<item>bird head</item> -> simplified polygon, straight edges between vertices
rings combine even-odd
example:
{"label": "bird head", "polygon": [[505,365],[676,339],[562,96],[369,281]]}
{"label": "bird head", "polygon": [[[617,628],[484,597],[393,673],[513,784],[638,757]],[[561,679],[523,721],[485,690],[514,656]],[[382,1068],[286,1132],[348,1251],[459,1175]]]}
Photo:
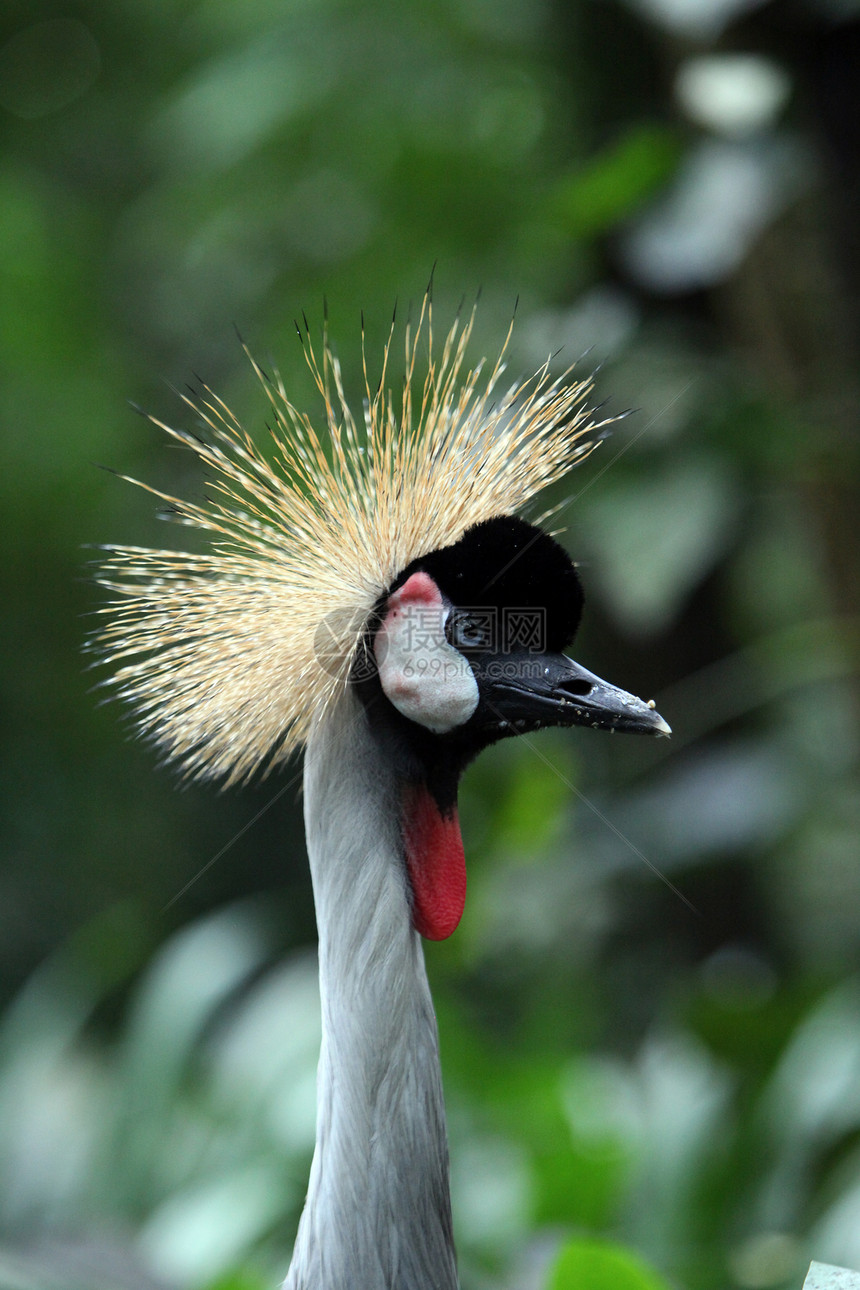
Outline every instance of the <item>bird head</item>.
{"label": "bird head", "polygon": [[402,782],[401,810],[405,852],[411,880],[415,926],[430,939],[444,939],[461,919],[465,897],[465,870],[456,812],[458,779],[471,758],[497,740],[552,726],[580,726],[666,736],[672,732],[654,706],[594,675],[566,655],[580,621],[584,598],[576,568],[564,548],[545,531],[513,515],[486,520],[470,528],[458,542],[417,559],[402,572],[371,614],[350,675],[362,700],[370,728]]}
{"label": "bird head", "polygon": [[399,577],[374,614],[368,642],[359,656],[366,671],[370,648],[380,694],[407,721],[462,751],[467,758],[498,739],[547,726],[582,726],[668,736],[670,728],[650,704],[602,680],[566,656],[579,625],[584,598],[576,568],[564,548],[545,531],[513,515],[486,520],[470,528],[458,542],[413,561]]}
{"label": "bird head", "polygon": [[394,324],[377,384],[365,377],[364,421],[354,419],[327,335],[319,362],[306,323],[298,332],[325,409],[325,434],[291,403],[282,379],[255,366],[269,402],[272,448],[266,454],[212,390],[185,400],[204,424],[203,435],[155,423],[199,458],[212,477],[208,497],[194,503],[145,488],[167,503],[167,517],[209,535],[209,549],[201,554],[108,546],[98,578],[114,594],[94,642],[113,671],[109,681],[137,710],[140,728],[191,775],[239,782],[295,753],[348,692],[358,693],[374,736],[389,753],[403,787],[405,844],[416,895],[415,925],[428,936],[447,936],[460,916],[466,880],[424,899],[422,856],[463,857],[456,816],[457,783],[464,767],[481,749],[501,738],[552,725],[669,734],[654,707],[599,679],[566,656],[582,612],[583,596],[575,566],[555,538],[515,514],[539,492],[582,461],[599,444],[603,425],[588,405],[592,381],[551,374],[549,361],[530,378],[502,388],[505,346],[494,366],[465,364],[473,318],[457,320],[437,351],[428,294],[415,327],[405,327],[405,377],[397,403],[389,391],[387,376]]}

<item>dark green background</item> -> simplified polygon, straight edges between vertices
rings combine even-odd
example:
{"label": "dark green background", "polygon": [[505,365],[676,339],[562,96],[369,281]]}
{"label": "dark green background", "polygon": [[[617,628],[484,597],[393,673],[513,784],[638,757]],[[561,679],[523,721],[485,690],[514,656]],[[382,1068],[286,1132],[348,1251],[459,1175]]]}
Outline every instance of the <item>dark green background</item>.
{"label": "dark green background", "polygon": [[[657,702],[676,732],[671,744],[559,732],[492,750],[465,777],[461,810],[471,885],[464,923],[450,943],[427,948],[442,1034],[464,1290],[540,1283],[550,1254],[566,1234],[617,1240],[679,1287],[799,1287],[809,1257],[860,1266],[860,796],[858,792],[858,103],[860,22],[849,4],[689,5],[715,21],[692,32],[613,1],[229,0],[18,4],[0,18],[0,401],[4,538],[0,1092],[0,1212],[9,1285],[261,1287],[285,1270],[306,1176],[314,1057],[313,921],[297,784],[284,775],[236,793],[179,784],[100,694],[81,650],[100,596],[87,580],[85,543],[182,544],[145,495],[97,468],[100,464],[188,496],[201,486],[195,466],[128,405],[192,426],[176,392],[201,376],[256,430],[266,414],[234,329],[265,364],[276,361],[298,406],[316,406],[292,321],[304,310],[318,334],[326,298],[333,342],[359,399],[361,310],[374,364],[393,310],[419,301],[434,263],[437,329],[482,291],[472,358],[497,351],[519,299],[509,370],[524,376],[551,352],[598,372],[599,397],[635,412],[554,495],[589,601],[576,653],[584,665]],[[788,99],[753,135],[722,137],[688,115],[674,87],[691,58],[729,52],[758,53],[784,74]],[[737,194],[704,185],[701,166],[716,157],[752,176]],[[661,269],[644,234],[674,212],[677,232]],[[773,175],[755,218],[732,220],[759,175]],[[705,260],[684,266],[690,239],[704,228]]]}

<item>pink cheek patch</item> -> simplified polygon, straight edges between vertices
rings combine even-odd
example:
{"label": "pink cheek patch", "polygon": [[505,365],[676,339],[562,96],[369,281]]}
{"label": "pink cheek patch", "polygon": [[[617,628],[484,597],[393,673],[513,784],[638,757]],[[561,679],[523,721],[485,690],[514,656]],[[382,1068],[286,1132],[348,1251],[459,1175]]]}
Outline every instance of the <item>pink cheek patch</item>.
{"label": "pink cheek patch", "polygon": [[405,717],[436,733],[443,733],[467,721],[478,705],[478,685],[466,659],[450,645],[445,635],[446,607],[438,587],[427,573],[417,572],[389,597],[382,624],[373,643],[381,686],[387,698]]}
{"label": "pink cheek patch", "polygon": [[441,608],[443,603],[440,591],[433,580],[428,574],[419,571],[413,574],[389,599],[389,608],[398,608],[416,605]]}

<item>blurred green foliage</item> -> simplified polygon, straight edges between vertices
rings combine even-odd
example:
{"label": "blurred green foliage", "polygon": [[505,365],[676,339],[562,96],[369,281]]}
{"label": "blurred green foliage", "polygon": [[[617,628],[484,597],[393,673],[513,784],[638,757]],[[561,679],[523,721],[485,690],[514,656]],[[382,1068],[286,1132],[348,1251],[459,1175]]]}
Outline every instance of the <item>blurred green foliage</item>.
{"label": "blurred green foliage", "polygon": [[[464,1290],[551,1285],[798,1290],[809,1258],[860,1267],[860,795],[857,782],[858,532],[858,19],[851,6],[534,0],[264,0],[8,2],[0,20],[0,420],[3,426],[2,869],[0,876],[0,1283],[23,1290],[259,1290],[285,1271],[310,1162],[318,1030],[312,905],[301,838],[300,770],[231,795],[177,783],[100,698],[80,649],[100,599],[85,577],[86,543],[182,544],[141,492],[94,468],[96,462],[186,496],[202,486],[194,467],[126,404],[189,424],[176,392],[198,373],[256,430],[266,415],[233,324],[265,365],[273,354],[298,407],[317,406],[292,325],[303,309],[318,328],[325,298],[349,389],[360,389],[360,312],[373,365],[392,315],[420,298],[434,262],[438,321],[482,289],[473,358],[497,350],[519,297],[509,368],[520,376],[546,360],[595,369],[611,410],[637,409],[551,498],[589,595],[578,657],[601,674],[658,701],[676,736],[667,746],[558,732],[493,748],[467,773],[461,800],[471,891],[462,928],[427,953],[439,1015],[451,1135],[454,1201]],[[749,52],[785,92],[768,97],[731,61]]]}
{"label": "blurred green foliage", "polygon": [[602,1243],[578,1240],[568,1243],[561,1252],[552,1271],[548,1290],[664,1290],[666,1284],[642,1263],[625,1252]]}

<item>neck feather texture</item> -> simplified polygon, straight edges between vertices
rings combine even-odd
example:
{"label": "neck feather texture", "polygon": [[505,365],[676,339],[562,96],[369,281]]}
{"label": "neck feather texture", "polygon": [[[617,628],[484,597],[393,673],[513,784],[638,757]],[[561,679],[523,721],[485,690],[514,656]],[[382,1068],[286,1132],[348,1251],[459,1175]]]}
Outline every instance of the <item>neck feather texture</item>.
{"label": "neck feather texture", "polygon": [[448,1182],[448,1156],[436,1026],[419,936],[412,925],[400,825],[402,795],[396,772],[373,740],[363,706],[349,693],[309,738],[305,769],[305,820],[318,923],[323,1034],[318,1080],[317,1140],[307,1198],[284,1290],[457,1290]]}

